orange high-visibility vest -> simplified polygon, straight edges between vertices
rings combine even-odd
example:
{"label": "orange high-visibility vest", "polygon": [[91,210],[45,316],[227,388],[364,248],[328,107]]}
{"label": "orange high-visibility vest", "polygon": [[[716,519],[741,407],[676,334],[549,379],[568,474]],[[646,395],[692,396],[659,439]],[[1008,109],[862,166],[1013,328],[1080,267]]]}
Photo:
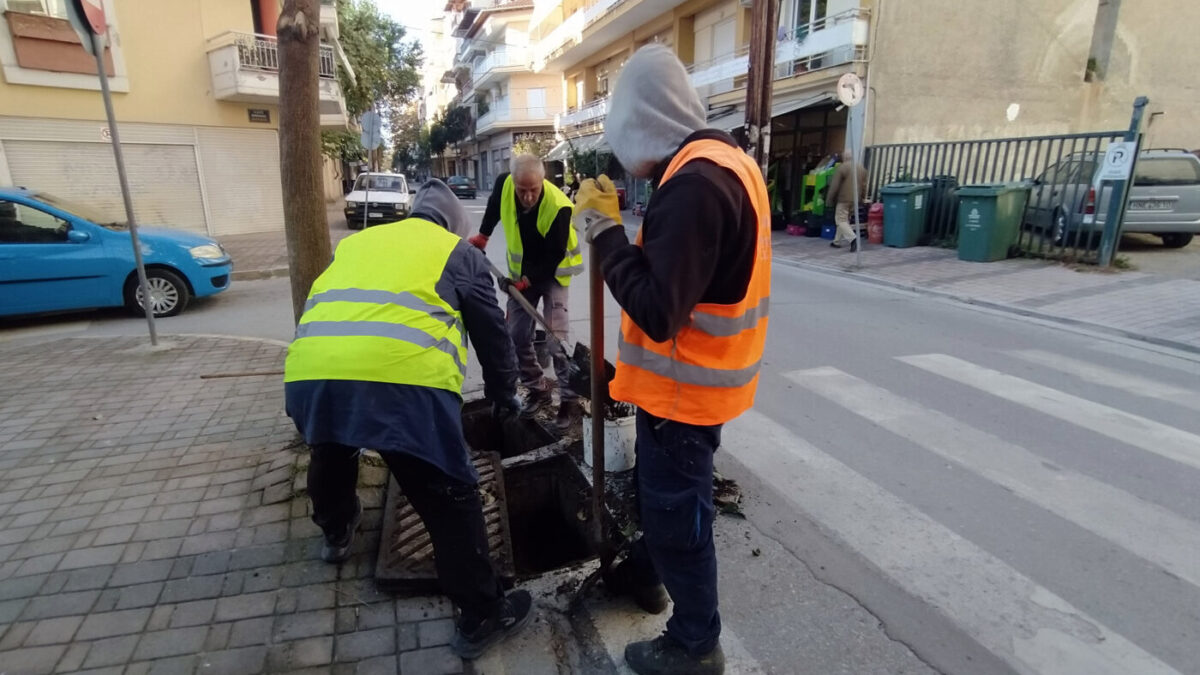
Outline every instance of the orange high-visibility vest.
{"label": "orange high-visibility vest", "polygon": [[[736,304],[697,303],[689,321],[671,341],[653,342],[623,311],[616,374],[610,388],[612,398],[633,404],[658,417],[696,425],[725,424],[753,406],[767,330],[770,286],[771,240],[769,197],[759,167],[744,152],[719,140],[707,139],[688,143],[670,162],[660,183],[666,183],[684,164],[695,159],[706,159],[733,172],[739,178],[751,200],[757,223],[757,241],[754,264],[745,297]],[[641,246],[641,231],[636,242]]]}

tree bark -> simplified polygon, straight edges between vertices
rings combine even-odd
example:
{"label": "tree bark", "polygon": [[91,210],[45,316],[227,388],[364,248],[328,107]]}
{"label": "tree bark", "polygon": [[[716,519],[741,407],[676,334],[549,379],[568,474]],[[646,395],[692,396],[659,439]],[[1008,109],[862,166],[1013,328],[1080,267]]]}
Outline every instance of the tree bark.
{"label": "tree bark", "polygon": [[320,132],[318,64],[319,44],[319,0],[284,0],[277,26],[279,61],[279,129],[282,191],[294,317],[298,324],[311,286],[331,260],[331,246],[324,202]]}
{"label": "tree bark", "polygon": [[772,88],[774,77],[774,59],[780,10],[780,0],[756,0],[751,7],[751,32],[749,50],[749,68],[746,95],[746,128],[747,152],[759,165],[765,178],[768,170],[771,127]]}

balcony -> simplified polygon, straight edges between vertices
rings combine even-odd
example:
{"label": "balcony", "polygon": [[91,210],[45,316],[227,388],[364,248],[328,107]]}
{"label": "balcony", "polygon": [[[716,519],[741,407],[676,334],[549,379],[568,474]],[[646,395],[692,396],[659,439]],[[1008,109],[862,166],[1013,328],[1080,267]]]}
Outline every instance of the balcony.
{"label": "balcony", "polygon": [[486,114],[479,116],[476,122],[476,137],[486,136],[504,129],[546,126],[552,126],[556,115],[562,112],[560,107],[543,106],[539,107],[517,108],[510,107],[508,101],[501,101],[494,104]]}
{"label": "balcony", "polygon": [[534,70],[562,70],[592,55],[609,44],[635,30],[659,15],[671,10],[679,4],[679,0],[584,0],[581,7],[561,23],[538,40],[533,54]]}
{"label": "balcony", "polygon": [[[271,36],[242,32],[230,31],[208,41],[208,55],[212,78],[214,97],[221,101],[277,105],[279,98],[279,57],[276,40]],[[318,65],[320,110],[323,126],[345,127],[346,119],[345,103],[336,75],[335,50],[331,45],[320,44]]]}
{"label": "balcony", "polygon": [[[776,44],[774,79],[779,80],[809,72],[827,69],[866,59],[869,27],[869,10],[853,9],[796,28],[783,36]],[[694,63],[688,67],[692,83],[704,96],[715,96],[744,86],[744,78],[749,68],[747,46],[743,46],[733,52],[709,61]]]}
{"label": "balcony", "polygon": [[319,22],[322,32],[323,37],[327,37],[335,40],[339,37],[339,27],[336,0],[320,0],[319,15]]}
{"label": "balcony", "polygon": [[556,117],[555,129],[566,129],[594,125],[599,123],[606,117],[609,98],[604,97],[567,112]]}
{"label": "balcony", "polygon": [[524,48],[510,46],[493,51],[482,61],[472,69],[472,81],[475,88],[481,88],[504,73],[528,71],[529,65],[529,51]]}

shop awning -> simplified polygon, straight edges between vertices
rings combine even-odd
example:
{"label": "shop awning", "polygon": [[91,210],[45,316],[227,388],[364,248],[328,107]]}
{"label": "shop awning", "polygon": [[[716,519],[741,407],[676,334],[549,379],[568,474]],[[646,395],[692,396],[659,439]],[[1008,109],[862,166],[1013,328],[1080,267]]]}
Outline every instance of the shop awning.
{"label": "shop awning", "polygon": [[568,139],[554,148],[546,158],[552,160],[566,158],[571,151],[579,153],[590,152],[611,153],[611,149],[605,140],[602,132]]}
{"label": "shop awning", "polygon": [[[772,118],[797,110],[821,104],[833,100],[834,94],[826,92],[805,97],[790,97],[786,99],[774,101],[772,107]],[[727,131],[732,131],[745,126],[745,112],[742,107],[736,110],[707,120],[708,125],[712,128]]]}
{"label": "shop awning", "polygon": [[545,158],[548,161],[561,161],[566,159],[570,151],[570,147],[567,141],[562,141],[552,148]]}

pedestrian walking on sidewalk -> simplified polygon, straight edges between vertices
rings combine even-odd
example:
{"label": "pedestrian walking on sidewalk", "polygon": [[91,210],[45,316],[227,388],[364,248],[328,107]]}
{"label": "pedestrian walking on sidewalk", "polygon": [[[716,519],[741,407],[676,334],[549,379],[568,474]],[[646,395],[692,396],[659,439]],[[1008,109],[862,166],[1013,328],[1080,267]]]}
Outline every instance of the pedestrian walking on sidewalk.
{"label": "pedestrian walking on sidewalk", "polygon": [[858,182],[857,195],[866,195],[867,170],[857,163],[850,148],[846,148],[843,153],[841,162],[836,167],[829,184],[826,203],[835,205],[834,217],[837,228],[837,235],[830,245],[839,249],[844,242],[850,242],[850,251],[857,251],[858,241],[852,220],[856,221],[858,205],[855,201],[856,197],[854,181]]}
{"label": "pedestrian walking on sidewalk", "polygon": [[626,646],[625,661],[641,675],[716,675],[724,672],[713,531],[713,456],[720,443],[722,425],[752,407],[767,328],[771,254],[770,205],[761,171],[726,132],[705,128],[705,112],[683,66],[670,50],[656,44],[638,50],[623,68],[610,104],[604,137],[627,172],[655,184],[635,246],[629,243],[621,226],[616,189],[606,176],[583,182],[577,198],[576,223],[600,255],[604,279],[622,310],[621,332],[612,397],[637,405],[636,482],[643,535],[606,582],[618,593],[629,592],[647,612],[663,612],[668,592],[675,606],[662,637]]}
{"label": "pedestrian walking on sidewalk", "polygon": [[[514,287],[536,307],[541,303],[543,314],[555,335],[565,343],[569,331],[568,292],[572,277],[582,272],[583,264],[576,233],[571,226],[572,202],[564,193],[546,179],[543,161],[530,153],[512,158],[510,172],[498,176],[486,207],[479,233],[468,240],[483,251],[498,222],[503,225],[506,242],[508,271]],[[553,400],[534,347],[535,320],[511,297],[507,306],[507,325],[516,349],[521,382],[529,391],[523,406],[524,414],[530,417]],[[560,398],[556,426],[563,432],[582,415],[577,395],[569,386],[569,364],[567,355],[556,349],[553,358]]]}
{"label": "pedestrian walking on sidewalk", "polygon": [[469,230],[466,211],[444,182],[431,179],[416,193],[410,218],[350,235],[338,245],[333,262],[314,283],[285,364],[286,410],[312,450],[307,482],[315,522],[324,532],[323,559],[334,564],[347,560],[363,510],[356,494],[360,448],[377,449],[431,536],[440,586],[461,611],[451,648],[462,658],[472,658],[527,623],[532,605],[528,591],[504,593],[491,563],[477,475],[468,454],[461,424],[462,386],[466,370],[468,334],[482,365],[487,395],[498,418],[518,416],[515,358],[485,259],[460,237]]}

